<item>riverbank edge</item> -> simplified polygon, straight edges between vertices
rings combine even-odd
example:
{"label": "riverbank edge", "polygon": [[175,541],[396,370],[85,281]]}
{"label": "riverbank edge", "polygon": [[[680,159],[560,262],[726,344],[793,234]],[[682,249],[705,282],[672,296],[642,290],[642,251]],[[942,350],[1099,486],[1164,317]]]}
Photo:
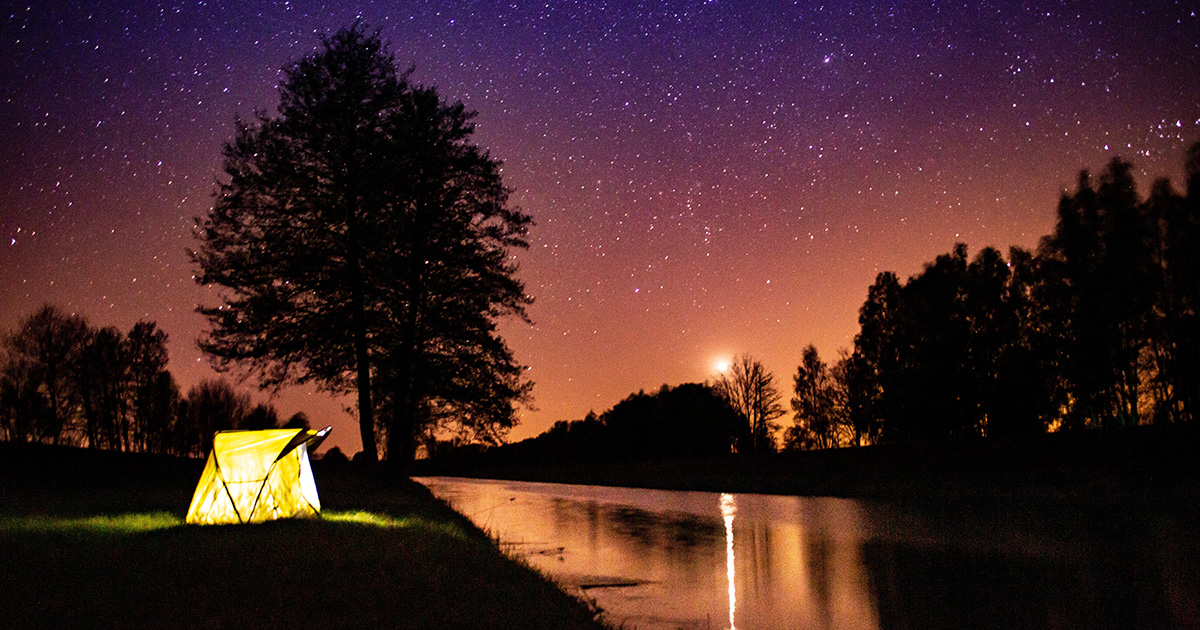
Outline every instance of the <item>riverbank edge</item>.
{"label": "riverbank edge", "polygon": [[[324,524],[319,520],[216,527],[182,526],[182,518],[204,465],[203,460],[38,445],[0,442],[0,541],[26,559],[43,555],[54,562],[14,562],[0,579],[0,585],[17,578],[58,589],[51,567],[62,562],[63,554],[76,553],[84,566],[113,545],[107,534],[84,529],[74,534],[60,528],[97,519],[106,520],[160,513],[175,522],[175,538],[210,537],[209,531],[228,536],[236,544],[239,531],[249,538],[270,537],[277,527],[281,540]],[[529,627],[524,621],[505,625],[504,612],[517,606],[545,618],[539,627],[606,628],[598,611],[584,597],[568,592],[529,564],[503,553],[493,538],[417,482],[379,483],[374,470],[343,462],[329,463],[312,462],[324,513],[370,513],[422,525],[405,529],[404,544],[416,549],[437,547],[444,562],[425,580],[419,575],[426,570],[421,564],[404,567],[419,592],[379,592],[377,597],[418,599],[431,610],[445,608],[478,609],[477,617],[500,627]],[[0,588],[0,609],[16,614],[4,617],[16,627],[80,627],[76,599],[68,592],[37,592],[39,601],[64,603],[62,610],[38,606],[35,619],[11,594],[21,590]],[[489,608],[494,598],[464,591],[445,575],[444,566],[460,563],[483,571],[469,580],[476,585],[519,582],[510,591],[526,593],[530,599]],[[372,589],[360,578],[379,568],[331,557],[322,570],[339,571],[343,577],[334,579],[349,589]],[[345,527],[339,520],[317,534],[323,545],[336,550]],[[112,576],[143,572],[146,567],[122,565],[87,569]],[[441,624],[420,620],[393,620],[392,627],[468,627],[459,623]],[[28,525],[40,521],[55,523],[62,535]],[[337,597],[338,592],[322,592],[320,601],[298,603],[298,609]],[[82,626],[102,627],[109,621],[93,619]],[[152,610],[163,602],[137,602]],[[110,620],[124,618],[118,609]],[[454,544],[444,545],[448,531]],[[242,597],[233,606],[250,604]],[[372,611],[362,611],[364,617],[372,618]],[[310,627],[302,621],[292,627]]]}
{"label": "riverbank edge", "polygon": [[1194,509],[1200,494],[1200,429],[1188,425],[1040,435],[1026,440],[970,440],[929,442],[689,460],[614,462],[552,462],[536,463],[505,461],[502,454],[472,462],[418,462],[415,476],[446,476],[656,489],[849,498],[921,503],[971,503],[990,502],[1045,505],[1132,506],[1167,509]]}

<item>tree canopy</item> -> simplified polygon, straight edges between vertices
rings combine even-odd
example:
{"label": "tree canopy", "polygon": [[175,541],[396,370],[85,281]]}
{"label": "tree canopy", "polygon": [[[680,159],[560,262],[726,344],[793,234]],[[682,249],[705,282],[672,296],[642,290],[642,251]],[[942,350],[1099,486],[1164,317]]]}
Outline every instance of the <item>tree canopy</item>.
{"label": "tree canopy", "polygon": [[558,464],[598,463],[692,459],[727,455],[731,452],[744,420],[710,385],[698,383],[686,383],[673,387],[664,385],[654,393],[638,392],[631,394],[601,414],[590,413],[581,420],[556,422],[552,427],[538,436],[495,448],[482,449],[479,445],[447,440],[426,442],[428,456],[441,465],[466,467],[475,466],[525,467]]}
{"label": "tree canopy", "polygon": [[746,353],[735,357],[727,371],[719,376],[713,388],[737,413],[741,419],[736,446],[738,452],[769,452],[775,450],[776,419],[785,413],[780,403],[781,395],[774,384],[774,377],[761,362]]}
{"label": "tree canopy", "polygon": [[312,381],[334,392],[355,392],[364,453],[375,460],[380,445],[389,460],[403,466],[422,433],[447,429],[485,442],[498,442],[516,422],[515,406],[527,399],[531,387],[495,325],[506,314],[524,318],[529,299],[510,251],[525,247],[530,217],[511,205],[501,179],[499,162],[471,142],[474,115],[460,103],[444,103],[434,88],[413,85],[409,71],[401,73],[380,37],[358,23],[324,39],[319,50],[286,68],[276,115],[259,113],[253,122],[238,122],[236,136],[224,149],[224,174],[212,209],[196,222],[198,283],[220,287],[221,304],[199,308],[211,325],[200,346],[224,368],[240,365],[257,375],[264,387]]}

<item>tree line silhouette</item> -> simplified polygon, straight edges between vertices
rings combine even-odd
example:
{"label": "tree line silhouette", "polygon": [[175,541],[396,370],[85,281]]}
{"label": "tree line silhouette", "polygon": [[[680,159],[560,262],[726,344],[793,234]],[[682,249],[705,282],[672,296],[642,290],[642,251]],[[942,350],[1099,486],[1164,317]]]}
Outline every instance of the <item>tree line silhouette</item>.
{"label": "tree line silhouette", "polygon": [[690,383],[672,387],[665,385],[651,395],[643,391],[632,394],[601,414],[590,413],[581,420],[556,422],[550,429],[535,437],[498,447],[452,440],[440,441],[429,437],[423,446],[429,459],[451,466],[485,464],[497,466],[521,466],[531,464],[596,463],[615,461],[657,460],[691,458],[704,458],[729,454],[733,442],[750,437],[742,417],[709,384]]}
{"label": "tree line silhouette", "polygon": [[16,330],[4,334],[0,348],[0,436],[2,440],[200,457],[208,452],[214,431],[226,429],[263,429],[281,426],[308,427],[308,419],[301,411],[282,422],[275,407],[264,403],[252,404],[250,394],[237,391],[225,379],[203,380],[183,395],[168,368],[167,335],[153,322],[139,321],[126,333],[115,327],[94,327],[84,318],[47,305],[21,321]]}
{"label": "tree line silhouette", "polygon": [[1187,151],[1185,190],[1178,193],[1166,178],[1155,181],[1147,198],[1139,196],[1131,163],[1113,158],[1098,178],[1081,171],[1075,190],[1061,195],[1055,230],[1032,251],[1013,246],[1006,257],[990,246],[969,257],[967,245],[959,243],[904,282],[893,271],[878,274],[859,311],[860,329],[851,348],[830,365],[808,344],[793,377],[790,426],[776,422],[786,414],[773,375],[751,355],[741,355],[713,382],[688,384],[633,394],[603,413],[575,421],[560,421],[540,436],[486,452],[478,445],[431,441],[425,445],[430,457],[449,463],[514,464],[675,458],[718,454],[821,449],[869,444],[979,437],[1025,439],[1045,432],[1193,423],[1200,408],[1200,142]]}
{"label": "tree line silhouette", "polygon": [[784,435],[787,447],[804,448],[975,436],[1024,437],[1048,431],[1194,422],[1200,405],[1200,157],[1200,142],[1187,151],[1185,191],[1178,193],[1167,179],[1158,179],[1145,199],[1138,193],[1131,164],[1116,157],[1097,178],[1081,171],[1075,190],[1061,195],[1054,232],[1044,237],[1035,251],[1012,247],[1007,258],[990,246],[969,259],[966,245],[958,244],[903,283],[891,271],[878,274],[859,313],[860,328],[852,349],[830,368],[810,345],[795,376],[794,422]]}

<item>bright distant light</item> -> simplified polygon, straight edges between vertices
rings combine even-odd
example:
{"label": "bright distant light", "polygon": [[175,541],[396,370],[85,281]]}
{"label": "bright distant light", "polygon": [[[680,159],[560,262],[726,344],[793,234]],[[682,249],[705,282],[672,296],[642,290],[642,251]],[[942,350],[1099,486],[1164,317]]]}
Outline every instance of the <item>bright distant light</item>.
{"label": "bright distant light", "polygon": [[713,367],[717,373],[724,373],[731,367],[731,363],[729,359],[725,358],[719,358],[713,361]]}

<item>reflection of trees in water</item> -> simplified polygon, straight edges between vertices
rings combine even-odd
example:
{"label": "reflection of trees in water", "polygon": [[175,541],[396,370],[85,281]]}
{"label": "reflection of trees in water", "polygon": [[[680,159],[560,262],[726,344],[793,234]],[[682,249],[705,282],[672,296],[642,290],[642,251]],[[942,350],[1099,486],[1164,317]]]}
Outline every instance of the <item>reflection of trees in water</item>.
{"label": "reflection of trees in water", "polygon": [[831,597],[831,576],[832,544],[828,537],[819,531],[812,534],[807,540],[805,557],[809,579],[809,587],[817,601],[817,610],[821,616],[821,627],[830,627],[832,622]]}
{"label": "reflection of trees in water", "polygon": [[736,554],[744,566],[748,566],[752,570],[739,572],[739,591],[744,592],[746,597],[758,597],[760,593],[770,593],[779,578],[776,574],[775,559],[772,547],[772,534],[770,524],[767,520],[742,518],[740,526],[735,528],[735,542]]}
{"label": "reflection of trees in water", "polygon": [[[734,535],[737,628],[776,627],[825,628],[1200,628],[1200,524],[1196,515],[1160,514],[1129,508],[1068,508],[1062,505],[1016,505],[1008,501],[960,503],[903,504],[738,494]],[[723,617],[729,603],[725,528],[716,496],[624,491],[620,500],[531,496],[509,503],[510,489],[473,498],[480,515],[504,515],[512,535],[539,536],[538,541],[565,544],[572,571],[651,580],[650,590],[665,600],[639,599],[630,614],[653,616],[672,611],[708,610],[714,625]],[[612,590],[613,597],[630,606],[629,591]],[[472,513],[464,499],[451,499],[459,509]],[[711,513],[703,514],[700,500],[707,500]],[[546,528],[548,514],[557,532]]]}
{"label": "reflection of trees in water", "polygon": [[601,535],[604,519],[604,514],[599,504],[595,501],[581,501],[577,499],[558,497],[550,497],[549,502],[550,512],[556,532],[585,532],[586,543],[590,550],[596,550],[600,545]]}
{"label": "reflection of trees in water", "polygon": [[1200,627],[1200,548],[1194,532],[1200,531],[1194,515],[1152,514],[1134,506],[1078,508],[1061,504],[995,502],[865,505],[863,513],[869,525],[861,551],[862,562],[883,628],[1196,628]]}
{"label": "reflection of trees in water", "polygon": [[673,512],[656,513],[629,506],[615,505],[601,507],[605,523],[611,532],[632,543],[640,553],[647,554],[664,551],[671,562],[684,561],[690,564],[697,551],[707,551],[724,540],[723,524],[717,515],[705,517],[685,513]]}
{"label": "reflection of trees in water", "polygon": [[724,529],[718,513],[708,517],[682,512],[654,512],[631,506],[570,498],[553,497],[548,502],[555,528],[560,531],[583,532],[590,550],[597,551],[601,544],[617,544],[631,549],[630,553],[643,558],[664,557],[667,562],[693,566],[698,552],[708,556],[715,545],[723,545]]}
{"label": "reflection of trees in water", "polygon": [[588,526],[588,544],[594,549],[599,545],[600,539],[600,535],[603,519],[603,515],[598,503],[592,501],[586,503],[585,508],[586,519]]}
{"label": "reflection of trees in water", "polygon": [[1093,539],[1080,546],[1023,555],[1008,553],[1000,546],[988,549],[876,540],[863,544],[863,560],[877,604],[881,628],[981,627],[985,628],[1200,628],[1200,566],[1195,543],[1183,540],[1174,529],[1164,538],[1142,536],[1146,531]]}
{"label": "reflection of trees in water", "polygon": [[[1098,628],[1097,618],[1078,614],[1094,608],[1094,599],[1087,578],[1028,560],[989,554],[968,553],[958,549],[940,549],[904,544],[869,542],[863,546],[863,561],[869,575],[882,627],[907,628],[956,627],[1037,628],[1065,627],[1072,628]],[[1059,602],[1061,616],[1051,615],[1052,599]]]}
{"label": "reflection of trees in water", "polygon": [[555,529],[559,531],[571,531],[577,528],[581,519],[581,515],[578,506],[578,502],[558,497],[551,497],[549,501],[550,511],[551,516]]}
{"label": "reflection of trees in water", "polygon": [[[847,578],[858,575],[859,571],[858,559],[852,548],[853,543],[844,540],[839,543],[832,534],[836,531],[844,535],[856,532],[863,526],[860,504],[834,500],[814,500],[796,504],[796,520],[803,530],[804,552],[803,556],[808,579],[808,589],[815,601],[813,613],[819,623],[819,627],[835,627],[838,617],[834,610],[835,589],[839,587],[836,580],[838,571],[845,573]],[[844,584],[840,588],[854,588]]]}
{"label": "reflection of trees in water", "polygon": [[666,525],[659,517],[644,510],[623,506],[616,506],[605,509],[605,515],[613,531],[639,546],[651,547],[658,546],[659,530],[659,524]]}
{"label": "reflection of trees in water", "polygon": [[716,516],[710,518],[686,514],[673,514],[667,518],[665,535],[672,543],[671,547],[689,551],[693,551],[700,547],[709,547],[724,540],[723,522]]}

